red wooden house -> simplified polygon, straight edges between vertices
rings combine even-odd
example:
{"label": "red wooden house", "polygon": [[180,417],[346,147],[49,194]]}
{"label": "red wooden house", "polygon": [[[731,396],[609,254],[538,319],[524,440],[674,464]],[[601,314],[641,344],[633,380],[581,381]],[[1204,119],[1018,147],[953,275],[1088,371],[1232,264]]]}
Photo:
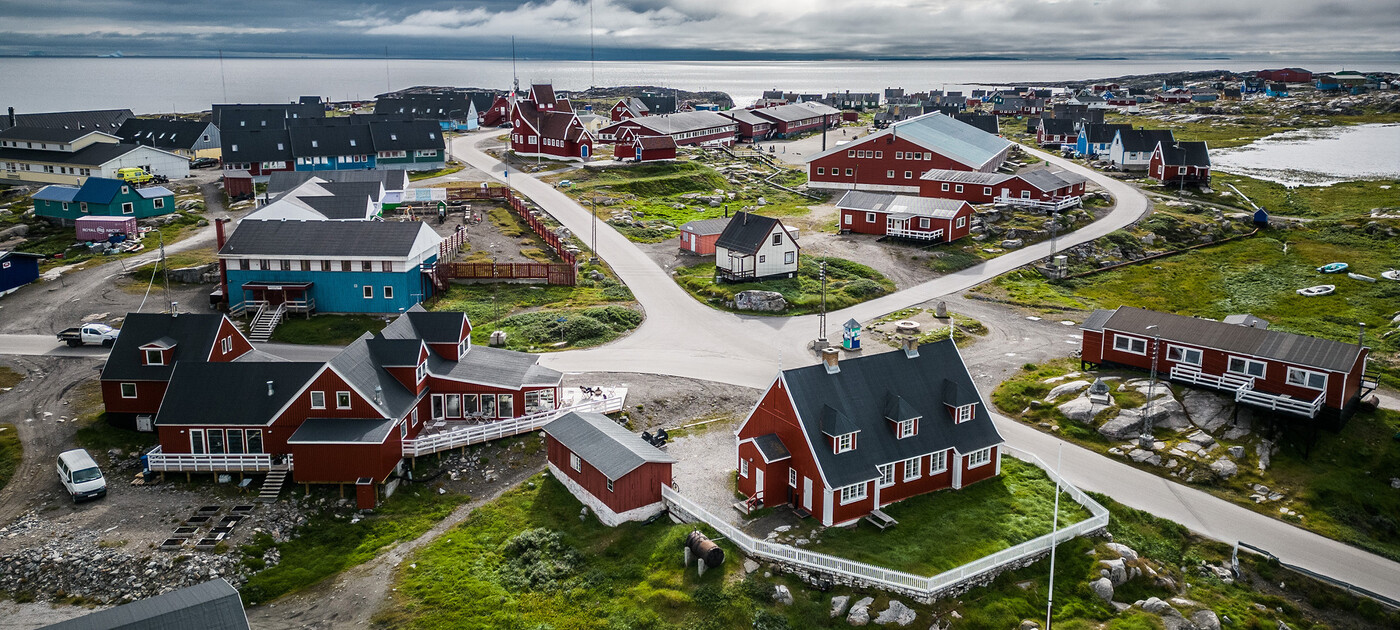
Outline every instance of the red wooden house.
{"label": "red wooden house", "polygon": [[998,202],[1035,206],[1050,206],[1057,210],[1078,205],[1083,195],[1086,179],[1073,173],[1040,168],[1024,170],[1016,174],[990,173],[936,169],[926,172],[920,179],[920,196],[924,197],[960,200],[978,204]]}
{"label": "red wooden house", "polygon": [[840,217],[840,231],[911,239],[941,243],[952,242],[969,234],[974,211],[967,201],[852,191],[847,191],[836,204]]}
{"label": "red wooden house", "polygon": [[633,434],[603,414],[569,412],[545,426],[548,467],[552,475],[596,515],[604,525],[616,526],[624,522],[645,520],[665,510],[661,487],[672,483],[672,466],[677,460]]}
{"label": "red wooden house", "polygon": [[507,95],[498,95],[488,109],[479,112],[479,125],[485,127],[499,126],[509,121],[511,108],[511,98]]}
{"label": "red wooden house", "polygon": [[771,119],[757,115],[753,109],[734,109],[721,113],[736,122],[738,140],[745,142],[751,142],[765,140],[773,135],[774,124]]}
{"label": "red wooden house", "polygon": [[915,347],[910,341],[905,350],[841,360],[837,350],[826,351],[823,364],[782,371],[737,431],[738,489],[754,503],[770,506],[786,504],[817,517],[824,526],[848,525],[893,502],[937,490],[956,489],[999,474],[1002,440],[951,339]]}
{"label": "red wooden house", "polygon": [[1285,68],[1283,69],[1271,69],[1258,71],[1255,76],[1266,81],[1271,81],[1287,83],[1308,83],[1313,81],[1313,74],[1309,71],[1299,68]]}
{"label": "red wooden house", "polygon": [[772,122],[772,132],[776,137],[785,138],[839,124],[841,111],[819,102],[804,102],[800,103],[780,105],[752,110],[752,114]]}
{"label": "red wooden house", "polygon": [[680,249],[700,255],[713,256],[716,252],[716,242],[731,220],[727,217],[690,221],[680,227]]}
{"label": "red wooden house", "polygon": [[1036,128],[1037,143],[1042,146],[1057,146],[1068,143],[1074,143],[1077,139],[1078,132],[1076,121],[1071,119],[1041,118]]}
{"label": "red wooden house", "polygon": [[893,123],[883,130],[815,155],[808,163],[809,187],[820,188],[918,194],[920,187],[918,178],[929,169],[944,169],[995,172],[1004,162],[1012,144],[1007,140],[939,113],[932,113]]}
{"label": "red wooden house", "polygon": [[737,127],[735,121],[715,111],[689,111],[627,119],[607,126],[599,131],[598,136],[601,141],[612,143],[628,142],[632,136],[670,136],[678,146],[731,146],[735,141]]}
{"label": "red wooden house", "polygon": [[1159,142],[1151,156],[1148,168],[1148,176],[1162,183],[1208,183],[1210,179],[1210,161],[1206,141],[1190,142],[1177,141],[1172,143]]}
{"label": "red wooden house", "polygon": [[614,122],[650,115],[649,107],[640,99],[635,97],[626,97],[621,99],[613,105],[609,112],[609,119]]}
{"label": "red wooden house", "polygon": [[1190,90],[1182,88],[1173,88],[1159,93],[1153,98],[1158,102],[1173,104],[1178,104],[1189,103],[1192,99]]}
{"label": "red wooden house", "polygon": [[1113,311],[1097,310],[1083,324],[1081,360],[1087,366],[1114,364],[1150,370],[1155,356],[1158,374],[1174,380],[1233,393],[1236,402],[1312,418],[1323,414],[1345,416],[1353,409],[1353,405],[1377,386],[1375,378],[1365,370],[1370,348],[1247,325],[1241,325],[1123,306]]}
{"label": "red wooden house", "polygon": [[575,114],[569,101],[555,96],[552,85],[532,85],[528,96],[514,104],[511,114],[512,129],[510,135],[511,150],[521,157],[542,157],[554,159],[587,161],[592,155],[594,138]]}
{"label": "red wooden house", "polygon": [[159,410],[177,363],[233,361],[252,351],[251,343],[226,316],[214,314],[173,313],[131,313],[123,322],[121,331],[102,370],[100,380],[107,421],[117,426],[144,431],[154,431],[153,419]]}

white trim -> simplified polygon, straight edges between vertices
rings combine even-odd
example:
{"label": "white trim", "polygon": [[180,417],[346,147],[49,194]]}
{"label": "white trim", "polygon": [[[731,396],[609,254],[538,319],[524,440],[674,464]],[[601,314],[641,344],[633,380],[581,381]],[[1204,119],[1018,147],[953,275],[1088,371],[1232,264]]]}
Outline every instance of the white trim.
{"label": "white trim", "polygon": [[932,476],[937,474],[941,474],[947,471],[948,467],[947,449],[933,453],[929,454],[929,463],[928,476]]}
{"label": "white trim", "polygon": [[[894,463],[881,464],[877,466],[877,471],[880,475],[877,485],[877,489],[892,486],[895,484],[897,478],[895,474]],[[885,481],[888,477],[888,482]]]}
{"label": "white trim", "polygon": [[[902,474],[903,481],[907,482],[916,480],[922,476],[922,456],[907,459],[902,461],[903,476]],[[911,467],[913,469],[912,476],[910,472]]]}
{"label": "white trim", "polygon": [[991,451],[993,447],[988,447],[971,452],[965,456],[967,464],[969,470],[987,465],[991,462]]}
{"label": "white trim", "polygon": [[[122,399],[133,399],[138,398],[137,385],[135,382],[121,382],[119,385],[119,392]],[[126,389],[129,384],[132,393],[129,397],[126,393]]]}
{"label": "white trim", "polygon": [[[1259,379],[1263,380],[1266,379],[1268,368],[1268,362],[1244,356],[1234,355],[1227,355],[1227,359],[1226,372]],[[1232,364],[1236,359],[1245,362],[1244,370],[1238,371],[1234,369]],[[1262,369],[1258,375],[1248,371],[1252,364],[1262,365]]]}
{"label": "white trim", "polygon": [[[1147,350],[1149,342],[1146,338],[1137,337],[1114,331],[1112,349],[1116,351],[1143,356],[1147,356]],[[1142,342],[1142,350],[1138,351],[1132,350],[1133,342]],[[1125,347],[1119,347],[1119,339],[1125,340]]]}
{"label": "white trim", "polygon": [[[1327,387],[1328,373],[1290,366],[1286,370],[1286,384],[1299,387],[1321,391],[1326,391]],[[1322,376],[1322,382],[1321,386],[1314,386],[1309,383],[1311,376]],[[1303,382],[1299,383],[1293,380],[1295,373],[1303,374]]]}
{"label": "white trim", "polygon": [[[864,481],[837,489],[840,494],[840,505],[845,505],[863,500],[867,498],[867,486],[870,482]],[[858,490],[858,495],[854,490]]]}
{"label": "white trim", "polygon": [[742,478],[748,478],[750,475],[750,465],[749,461],[741,456],[739,459],[739,473]]}
{"label": "white trim", "polygon": [[[1204,349],[1174,344],[1168,344],[1166,356],[1167,360],[1173,362],[1196,366],[1198,367],[1202,365],[1204,353]],[[1177,350],[1181,352],[1181,358],[1173,360],[1172,355],[1173,350]],[[1194,352],[1197,354],[1196,361],[1190,361],[1187,357],[1189,352]]]}

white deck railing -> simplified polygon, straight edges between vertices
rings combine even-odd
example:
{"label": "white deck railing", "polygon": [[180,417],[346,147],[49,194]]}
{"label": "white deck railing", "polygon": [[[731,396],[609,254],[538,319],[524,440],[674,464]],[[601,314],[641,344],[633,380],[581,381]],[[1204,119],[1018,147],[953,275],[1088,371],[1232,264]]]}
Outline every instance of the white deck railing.
{"label": "white deck railing", "polygon": [[611,396],[600,399],[586,401],[574,405],[485,424],[462,426],[428,436],[404,440],[402,450],[404,457],[416,457],[538,430],[559,417],[570,412],[585,412],[608,413],[622,410],[624,398],[620,396]]}
{"label": "white deck railing", "polygon": [[1015,197],[999,196],[994,199],[994,203],[1002,203],[1016,206],[1029,207],[1054,211],[1059,211],[1079,206],[1081,202],[1081,196],[1056,197],[1049,200],[1043,200]]}
{"label": "white deck railing", "polygon": [[812,571],[833,574],[862,581],[877,588],[896,591],[930,599],[942,592],[980,575],[1046,552],[1053,546],[1075,537],[1107,527],[1109,516],[1108,510],[1081,491],[1061,479],[1034,455],[1003,445],[1004,450],[1041,468],[1052,480],[1060,482],[1060,489],[1089,511],[1091,516],[1087,519],[934,576],[921,576],[854,561],[755,538],[710,513],[669,486],[663,486],[662,495],[671,510],[684,520],[702,522],[710,526],[750,556],[790,564]]}
{"label": "white deck railing", "polygon": [[1171,368],[1170,375],[1171,379],[1209,387],[1221,390],[1234,392],[1253,389],[1254,379],[1250,377],[1227,374],[1218,375],[1203,373],[1198,368],[1176,365]]}
{"label": "white deck railing", "polygon": [[1320,393],[1315,399],[1310,401],[1294,398],[1288,395],[1280,395],[1254,390],[1241,389],[1236,392],[1236,401],[1245,403],[1277,411],[1285,411],[1305,415],[1310,418],[1315,418],[1323,406],[1325,395]]}
{"label": "white deck railing", "polygon": [[159,472],[269,472],[272,468],[271,454],[204,454],[164,453],[162,447],[158,445],[146,454],[148,470]]}

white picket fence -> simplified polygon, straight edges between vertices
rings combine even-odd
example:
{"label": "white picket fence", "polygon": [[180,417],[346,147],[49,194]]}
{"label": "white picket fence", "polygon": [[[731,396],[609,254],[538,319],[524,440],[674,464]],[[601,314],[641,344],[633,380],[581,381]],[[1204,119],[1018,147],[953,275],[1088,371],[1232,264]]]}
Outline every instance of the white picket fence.
{"label": "white picket fence", "polygon": [[272,467],[271,455],[263,453],[257,454],[207,454],[165,453],[161,446],[157,445],[146,454],[148,470],[159,472],[269,472]]}
{"label": "white picket fence", "polygon": [[987,556],[934,576],[921,576],[884,568],[755,538],[712,514],[670,487],[663,485],[662,494],[669,507],[682,520],[703,522],[736,545],[749,556],[860,581],[873,587],[905,593],[927,600],[935,598],[938,594],[978,576],[1047,552],[1053,546],[1079,536],[1107,527],[1109,516],[1108,510],[1081,491],[1061,479],[1035,455],[1004,445],[1004,450],[1041,468],[1054,481],[1059,481],[1061,490],[1091,513],[1089,518],[1051,533]]}
{"label": "white picket fence", "polygon": [[608,413],[619,411],[623,408],[624,398],[620,396],[610,396],[601,399],[591,400],[561,408],[527,415],[511,419],[479,425],[467,426],[419,438],[403,440],[402,455],[411,458],[535,431],[569,412],[585,412]]}

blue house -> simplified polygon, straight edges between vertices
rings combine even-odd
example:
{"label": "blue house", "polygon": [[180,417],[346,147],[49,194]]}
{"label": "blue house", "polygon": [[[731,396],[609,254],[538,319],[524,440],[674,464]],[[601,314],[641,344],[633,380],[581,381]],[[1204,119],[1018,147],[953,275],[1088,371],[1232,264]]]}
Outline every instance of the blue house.
{"label": "blue house", "polygon": [[1132,124],[1086,123],[1080,129],[1076,142],[1076,156],[1106,156],[1109,151],[1119,130],[1132,130]]}
{"label": "blue house", "polygon": [[1317,90],[1322,91],[1339,91],[1341,88],[1341,83],[1336,77],[1329,75],[1315,75],[1314,85]]}
{"label": "blue house", "polygon": [[231,310],[283,305],[287,311],[299,313],[399,313],[431,296],[434,289],[428,274],[437,260],[442,239],[426,223],[328,220],[266,220],[244,219],[220,248],[219,257],[227,278],[225,290]]}
{"label": "blue house", "polygon": [[1273,97],[1285,97],[1289,96],[1288,87],[1286,83],[1269,83],[1265,89],[1265,95]]}
{"label": "blue house", "polygon": [[299,124],[288,128],[292,152],[295,156],[294,171],[353,170],[371,169],[375,167],[376,149],[369,125],[363,124]]}
{"label": "blue house", "polygon": [[130,216],[138,219],[167,214],[175,211],[174,193],[161,186],[150,186],[139,188],[122,180],[91,176],[79,187],[54,184],[44,187],[33,195],[35,215],[60,221],[67,224],[83,216]]}
{"label": "blue house", "polygon": [[0,251],[0,297],[36,280],[39,276],[39,260],[43,258],[43,255],[22,252],[6,251]]}

